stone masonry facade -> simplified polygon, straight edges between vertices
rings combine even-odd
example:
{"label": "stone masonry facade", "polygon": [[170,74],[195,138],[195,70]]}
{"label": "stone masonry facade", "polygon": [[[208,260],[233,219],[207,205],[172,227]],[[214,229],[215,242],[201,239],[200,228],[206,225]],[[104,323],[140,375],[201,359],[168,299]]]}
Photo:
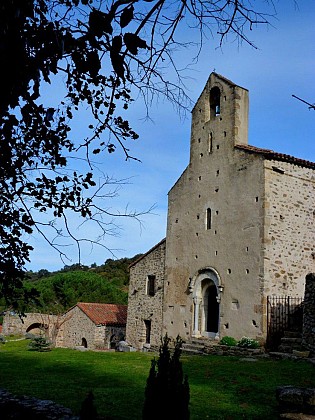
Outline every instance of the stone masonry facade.
{"label": "stone masonry facade", "polygon": [[63,337],[62,346],[71,348],[82,345],[86,342],[88,348],[95,348],[95,345],[99,343],[104,343],[105,330],[106,326],[95,326],[94,322],[88,318],[81,309],[76,306],[69,311],[66,315],[69,319],[61,326],[60,335]]}
{"label": "stone masonry facade", "polygon": [[[165,269],[165,240],[163,240],[140,259],[131,265],[130,270],[130,279],[128,304],[127,327],[126,335],[128,342],[137,343],[136,348],[141,348],[145,345],[149,345],[152,343],[156,345],[160,345],[162,318],[164,281]],[[153,285],[153,290],[150,292],[148,285],[150,275]],[[147,339],[150,334],[150,340]]]}
{"label": "stone masonry facade", "polygon": [[[168,213],[166,238],[163,247],[165,251],[159,264],[156,247],[132,266],[130,272],[131,278],[128,303],[127,340],[138,349],[143,345],[144,332],[143,321],[150,318],[151,326],[159,324],[159,331],[151,331],[151,343],[157,344],[165,333],[174,338],[179,335],[185,340],[196,338],[217,340],[226,335],[239,339],[244,335],[265,342],[267,331],[266,299],[270,295],[303,297],[306,274],[314,271],[314,255],[315,163],[248,145],[248,91],[216,73],[212,73],[192,112],[190,159],[189,164],[168,194]],[[159,294],[151,301],[146,294],[146,283],[151,271],[150,264],[151,258],[159,269]],[[154,301],[154,311],[150,309]]]}

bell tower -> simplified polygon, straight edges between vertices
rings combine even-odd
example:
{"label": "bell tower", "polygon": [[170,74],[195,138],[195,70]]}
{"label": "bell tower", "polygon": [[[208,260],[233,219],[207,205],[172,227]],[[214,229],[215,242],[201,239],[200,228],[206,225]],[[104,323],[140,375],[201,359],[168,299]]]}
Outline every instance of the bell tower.
{"label": "bell tower", "polygon": [[[190,158],[190,162],[206,154],[211,154],[220,149],[227,153],[234,149],[235,144],[248,145],[248,90],[238,86],[229,80],[213,72],[209,78],[204,89],[194,107],[192,113],[191,147]],[[203,144],[203,151],[200,150],[200,144]]]}

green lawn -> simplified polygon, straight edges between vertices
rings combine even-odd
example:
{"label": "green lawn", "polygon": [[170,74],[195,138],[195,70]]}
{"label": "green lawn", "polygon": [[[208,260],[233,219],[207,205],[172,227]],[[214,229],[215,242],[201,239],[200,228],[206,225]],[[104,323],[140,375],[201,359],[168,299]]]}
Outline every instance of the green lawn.
{"label": "green lawn", "polygon": [[[88,391],[92,390],[95,397],[95,404],[99,414],[112,419],[140,420],[146,382],[153,353],[82,352],[66,349],[54,349],[53,351],[40,353],[27,350],[28,340],[0,344],[0,387],[17,394],[22,394],[55,401],[71,409],[77,413]],[[315,386],[314,366],[304,361],[277,361],[269,360],[243,361],[237,357],[215,356],[182,356],[183,368],[188,377],[191,397],[190,406],[191,420],[200,419],[277,419],[277,405],[275,397],[275,388],[280,385]]]}

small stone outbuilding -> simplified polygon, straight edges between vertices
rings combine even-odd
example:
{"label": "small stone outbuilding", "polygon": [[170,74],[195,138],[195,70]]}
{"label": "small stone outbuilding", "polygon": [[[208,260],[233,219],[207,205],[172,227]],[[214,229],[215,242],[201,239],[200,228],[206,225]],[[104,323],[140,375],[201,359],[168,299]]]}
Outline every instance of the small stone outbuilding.
{"label": "small stone outbuilding", "polygon": [[14,334],[18,334],[23,335],[28,333],[35,334],[44,333],[53,342],[56,347],[68,347],[73,348],[79,346],[94,350],[97,349],[115,349],[119,341],[124,340],[126,332],[127,310],[127,305],[95,303],[77,303],[74,307],[70,308],[65,314],[57,315],[52,315],[36,313],[26,313],[23,318],[13,313],[7,313],[4,318],[3,329],[3,334],[7,335]]}
{"label": "small stone outbuilding", "polygon": [[64,314],[67,319],[61,327],[58,335],[63,338],[60,344],[64,347],[70,347],[83,346],[89,349],[115,349],[118,342],[125,339],[127,315],[127,306],[114,304],[90,303],[78,303]]}

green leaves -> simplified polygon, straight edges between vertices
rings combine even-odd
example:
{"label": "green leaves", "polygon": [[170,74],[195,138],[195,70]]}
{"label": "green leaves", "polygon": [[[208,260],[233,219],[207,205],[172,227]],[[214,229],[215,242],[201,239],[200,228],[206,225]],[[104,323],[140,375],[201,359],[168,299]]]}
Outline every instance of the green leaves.
{"label": "green leaves", "polygon": [[[101,271],[98,273],[90,270],[86,267],[74,266],[66,267],[62,272],[49,274],[49,277],[43,278],[37,281],[26,282],[26,288],[34,287],[39,296],[39,301],[34,305],[29,304],[27,308],[28,311],[50,312],[58,314],[67,310],[78,302],[94,302],[107,303],[126,304],[128,293],[124,290],[125,279],[124,275],[128,277],[128,273],[121,273],[118,268],[120,262],[125,259],[116,261],[117,268],[106,273],[106,264],[95,271]],[[128,271],[128,266],[126,262],[124,269]],[[116,276],[116,280],[112,279]]]}

